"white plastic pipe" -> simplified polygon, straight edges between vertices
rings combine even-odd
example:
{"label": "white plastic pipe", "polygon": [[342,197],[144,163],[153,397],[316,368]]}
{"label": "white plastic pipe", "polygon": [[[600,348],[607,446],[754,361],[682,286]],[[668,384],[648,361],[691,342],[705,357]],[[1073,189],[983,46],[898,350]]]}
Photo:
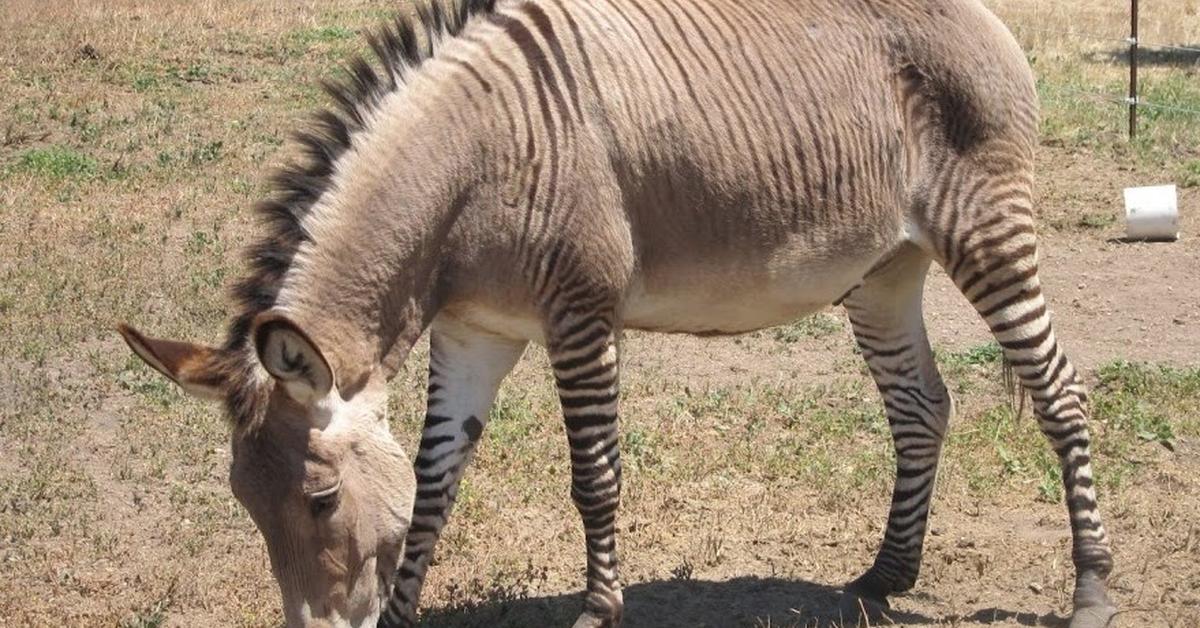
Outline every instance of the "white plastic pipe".
{"label": "white plastic pipe", "polygon": [[1126,237],[1131,240],[1160,240],[1173,241],[1179,238],[1179,221],[1176,185],[1162,185],[1145,187],[1125,188],[1124,195],[1126,214]]}

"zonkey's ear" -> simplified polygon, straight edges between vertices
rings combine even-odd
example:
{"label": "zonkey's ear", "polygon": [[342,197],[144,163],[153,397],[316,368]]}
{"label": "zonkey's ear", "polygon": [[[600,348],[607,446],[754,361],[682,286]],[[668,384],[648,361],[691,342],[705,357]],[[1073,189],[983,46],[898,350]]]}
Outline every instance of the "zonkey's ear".
{"label": "zonkey's ear", "polygon": [[188,393],[195,396],[210,399],[222,399],[227,385],[224,373],[219,365],[223,355],[220,350],[205,346],[172,340],[150,338],[124,323],[118,325],[118,330],[130,348],[146,363],[170,379]]}
{"label": "zonkey's ear", "polygon": [[282,384],[292,398],[303,405],[309,405],[325,397],[331,391],[334,379],[331,367],[314,342],[293,322],[282,313],[270,311],[260,314],[254,321],[252,335],[259,360],[269,374]]}

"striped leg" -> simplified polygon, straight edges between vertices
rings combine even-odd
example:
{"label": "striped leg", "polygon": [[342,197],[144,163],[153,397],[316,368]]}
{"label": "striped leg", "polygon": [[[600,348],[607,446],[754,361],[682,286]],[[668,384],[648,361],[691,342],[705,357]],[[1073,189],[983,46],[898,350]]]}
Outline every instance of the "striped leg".
{"label": "striped leg", "polygon": [[887,265],[874,272],[844,301],[859,346],[882,397],[895,446],[897,469],[891,508],[883,542],[872,567],[846,587],[842,612],[852,618],[865,611],[871,616],[887,606],[886,595],[909,590],[915,583],[921,563],[923,542],[943,436],[954,405],[936,368],[922,317],[923,282],[931,259],[916,247],[906,245]]}
{"label": "striped leg", "polygon": [[396,576],[390,599],[377,625],[390,628],[415,625],[419,594],[438,538],[454,503],[460,478],[471,457],[483,429],[500,382],[520,357],[525,344],[482,333],[439,318],[432,328],[427,414],[415,466],[417,490],[411,526],[407,534],[404,558]]}
{"label": "striped leg", "polygon": [[1004,221],[990,220],[971,230],[960,242],[946,267],[949,274],[985,320],[1025,389],[1029,392],[1040,427],[1060,459],[1073,538],[1073,563],[1077,571],[1072,628],[1097,628],[1107,625],[1115,610],[1105,591],[1105,581],[1114,564],[1096,500],[1089,446],[1087,395],[1076,370],[1067,359],[1055,337],[1037,273],[1036,241],[1029,209],[1013,208]]}
{"label": "striped leg", "polygon": [[618,579],[615,530],[615,521],[620,498],[621,467],[619,457],[617,416],[619,395],[617,345],[613,324],[604,318],[590,317],[585,319],[567,320],[561,326],[565,331],[556,335],[549,349],[558,387],[570,449],[572,472],[571,496],[582,517],[587,551],[587,592],[583,613],[575,624],[575,628],[614,628],[620,625],[623,608],[623,599]]}

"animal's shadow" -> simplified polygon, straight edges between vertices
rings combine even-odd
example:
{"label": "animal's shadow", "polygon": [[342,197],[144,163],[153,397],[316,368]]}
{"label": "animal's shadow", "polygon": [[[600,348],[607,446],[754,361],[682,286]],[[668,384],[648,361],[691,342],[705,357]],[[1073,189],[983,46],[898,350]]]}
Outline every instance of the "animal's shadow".
{"label": "animal's shadow", "polygon": [[[718,628],[783,626],[828,627],[856,626],[855,620],[841,618],[838,611],[840,593],[837,588],[805,581],[770,578],[743,577],[725,581],[672,580],[634,584],[624,588],[625,612],[623,627],[628,628]],[[532,628],[570,626],[582,608],[581,593],[509,600],[486,601],[469,607],[430,609],[422,614],[421,628]],[[904,626],[954,624],[965,620],[984,624],[1064,627],[1067,621],[1053,614],[1042,615],[987,608],[965,615],[930,617],[916,613],[889,611],[889,619],[870,624]]]}

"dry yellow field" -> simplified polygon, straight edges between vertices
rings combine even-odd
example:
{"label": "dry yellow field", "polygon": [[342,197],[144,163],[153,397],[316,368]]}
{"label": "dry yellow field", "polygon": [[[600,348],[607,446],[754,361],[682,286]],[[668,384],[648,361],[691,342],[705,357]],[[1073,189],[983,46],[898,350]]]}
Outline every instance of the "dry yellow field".
{"label": "dry yellow field", "polygon": [[[282,618],[262,539],[227,487],[228,434],[219,411],[178,394],[128,353],[112,328],[123,319],[158,334],[212,341],[220,337],[227,305],[222,286],[242,268],[237,252],[255,228],[249,211],[305,112],[325,102],[316,82],[364,47],[359,33],[407,4],[364,0],[6,0],[0,3],[0,363],[0,626],[280,626]],[[1125,37],[1127,2],[989,0],[1029,52],[1046,105],[1038,181],[1047,294],[1066,345],[1093,384],[1098,484],[1118,563],[1111,583],[1125,625],[1200,626],[1200,273],[1200,116],[1174,109],[1200,110],[1200,53],[1148,55],[1143,72],[1146,100],[1175,108],[1144,112],[1140,140],[1124,140],[1124,108],[1077,92],[1123,97],[1125,75],[1120,42],[1083,36]],[[825,622],[838,585],[868,566],[881,534],[894,460],[881,408],[839,310],[772,330],[721,341],[631,334],[624,349],[623,446],[627,472],[620,526],[628,626],[810,626]],[[924,572],[914,593],[894,601],[903,625],[1054,625],[1070,607],[1069,533],[1054,458],[1030,417],[1013,417],[1000,383],[997,347],[943,275],[935,274],[928,291],[929,324],[943,369],[960,405],[940,473]],[[428,626],[566,626],[579,609],[584,567],[580,523],[569,498],[567,451],[545,354],[531,349],[506,384],[439,551],[423,601]],[[1174,244],[1121,244],[1120,187],[1178,182],[1185,237]],[[1144,40],[1200,48],[1200,0],[1147,0],[1142,3]],[[416,352],[392,388],[394,432],[413,452],[423,410],[426,348]]]}

